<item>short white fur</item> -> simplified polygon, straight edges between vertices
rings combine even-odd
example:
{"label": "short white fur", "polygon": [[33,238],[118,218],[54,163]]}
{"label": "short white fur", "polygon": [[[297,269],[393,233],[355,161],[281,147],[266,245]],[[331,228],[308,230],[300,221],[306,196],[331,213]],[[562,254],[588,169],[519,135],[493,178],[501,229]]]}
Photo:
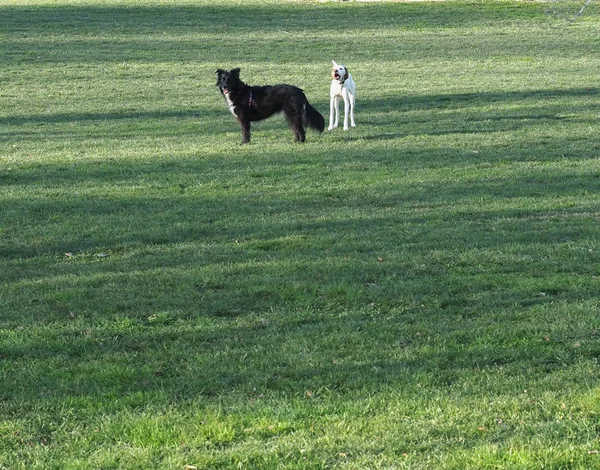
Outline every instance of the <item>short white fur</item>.
{"label": "short white fur", "polygon": [[[343,130],[349,130],[349,127],[356,127],[354,116],[356,86],[352,76],[347,70],[344,65],[339,65],[332,60],[334,73],[338,78],[333,77],[330,88],[330,117],[328,131],[338,127],[339,121],[339,104],[342,98],[344,102],[344,115]],[[343,79],[347,74],[347,79]]]}

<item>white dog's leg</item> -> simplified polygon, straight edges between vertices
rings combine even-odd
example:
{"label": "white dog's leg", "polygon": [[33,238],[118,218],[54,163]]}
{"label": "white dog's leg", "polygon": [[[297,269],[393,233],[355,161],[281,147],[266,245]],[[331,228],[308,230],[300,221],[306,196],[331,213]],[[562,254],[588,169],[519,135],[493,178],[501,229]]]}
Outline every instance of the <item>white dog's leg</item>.
{"label": "white dog's leg", "polygon": [[344,101],[344,119],[343,130],[349,130],[349,124],[348,126],[350,100],[350,95],[347,90],[348,89],[344,89],[342,90],[342,94]]}
{"label": "white dog's leg", "polygon": [[353,93],[349,93],[350,109],[350,123],[351,127],[356,127],[355,121],[354,118],[355,98],[355,94]]}
{"label": "white dog's leg", "polygon": [[339,103],[340,99],[339,96],[335,96],[331,99],[330,106],[330,122],[328,130],[332,130],[333,128],[337,128],[339,123]]}
{"label": "white dog's leg", "polygon": [[330,131],[334,128],[333,124],[334,124],[335,101],[335,97],[331,97],[330,100],[330,114],[329,125],[328,130]]}

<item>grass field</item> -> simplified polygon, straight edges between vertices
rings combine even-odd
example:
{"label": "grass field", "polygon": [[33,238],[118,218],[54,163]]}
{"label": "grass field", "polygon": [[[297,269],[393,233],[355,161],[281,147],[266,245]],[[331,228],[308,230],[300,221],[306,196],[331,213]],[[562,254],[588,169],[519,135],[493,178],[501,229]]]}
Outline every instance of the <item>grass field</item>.
{"label": "grass field", "polygon": [[[600,6],[593,4],[573,23],[548,18],[546,2],[487,0],[402,3],[246,1],[2,0],[0,10],[0,470],[192,469],[581,469],[600,468],[600,83]],[[242,67],[241,77],[251,85],[285,82],[303,87],[311,103],[327,117],[331,58],[347,65],[357,82],[357,129],[309,135],[300,146],[280,117],[253,126],[253,143],[240,147],[240,130],[214,86],[216,68]]]}

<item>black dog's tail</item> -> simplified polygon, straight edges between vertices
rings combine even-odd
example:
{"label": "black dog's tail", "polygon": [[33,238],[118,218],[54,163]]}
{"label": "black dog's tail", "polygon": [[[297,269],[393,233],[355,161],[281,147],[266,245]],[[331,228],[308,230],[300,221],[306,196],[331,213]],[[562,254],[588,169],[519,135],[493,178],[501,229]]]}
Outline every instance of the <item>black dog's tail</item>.
{"label": "black dog's tail", "polygon": [[304,124],[312,129],[321,133],[324,131],[325,125],[325,119],[315,108],[310,105],[308,101],[305,101],[304,118]]}

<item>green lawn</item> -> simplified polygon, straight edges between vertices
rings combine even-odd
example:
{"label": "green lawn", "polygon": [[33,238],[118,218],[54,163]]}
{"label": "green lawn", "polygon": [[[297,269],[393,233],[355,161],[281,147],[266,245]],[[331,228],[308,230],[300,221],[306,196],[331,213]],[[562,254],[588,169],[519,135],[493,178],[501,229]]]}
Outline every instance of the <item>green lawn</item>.
{"label": "green lawn", "polygon": [[[0,470],[217,469],[600,469],[600,83],[600,6],[593,3],[572,23],[548,16],[546,2],[489,0],[401,3],[169,0],[2,0],[0,7]],[[280,116],[253,126],[253,143],[240,147],[240,129],[214,86],[216,68],[242,67],[241,78],[254,85],[284,82],[302,87],[311,103],[327,117],[331,58],[348,66],[357,84],[356,130],[307,134],[307,144],[298,144]],[[567,4],[576,13],[584,1]]]}

